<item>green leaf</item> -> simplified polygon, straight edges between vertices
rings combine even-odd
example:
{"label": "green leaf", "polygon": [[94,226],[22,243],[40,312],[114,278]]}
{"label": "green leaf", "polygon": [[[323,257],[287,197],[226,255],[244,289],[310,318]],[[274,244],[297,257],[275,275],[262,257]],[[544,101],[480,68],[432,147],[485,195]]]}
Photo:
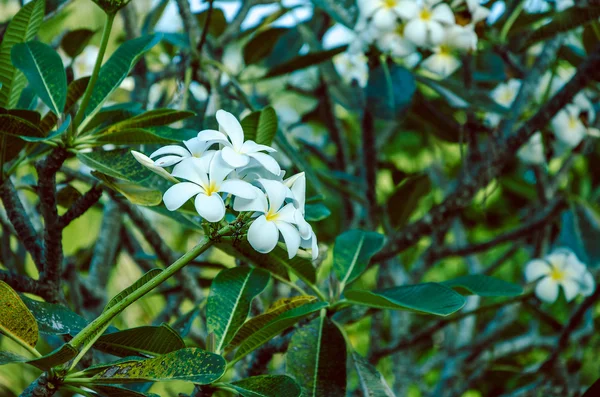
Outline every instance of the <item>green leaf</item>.
{"label": "green leaf", "polygon": [[152,269],[143,275],[131,285],[116,295],[111,299],[103,310],[105,312],[112,307],[116,305],[132,293],[161,273],[163,271],[160,269]]}
{"label": "green leaf", "polygon": [[194,308],[176,320],[171,326],[181,337],[185,337],[189,332],[194,321],[200,312],[200,310],[198,307],[194,307]]}
{"label": "green leaf", "polygon": [[287,371],[301,384],[303,397],[337,397],[346,395],[346,341],[338,327],[329,318],[322,314],[319,318],[314,319],[308,324],[295,331],[287,351],[286,360]]}
{"label": "green leaf", "polygon": [[103,335],[96,341],[93,347],[106,353],[121,357],[138,355],[148,357],[152,357],[168,353],[185,348],[185,344],[177,332],[168,325],[164,323],[160,326],[144,326],[138,327]]}
{"label": "green leaf", "polygon": [[171,109],[154,109],[128,119],[120,121],[97,133],[98,135],[105,134],[109,134],[121,131],[168,125],[187,118],[195,116],[194,112]]}
{"label": "green leaf", "polygon": [[81,125],[83,127],[100,109],[102,105],[113,91],[116,90],[121,83],[127,76],[132,68],[142,55],[156,45],[161,39],[161,35],[149,35],[127,41],[120,46],[106,62],[100,70],[97,81],[93,89],[90,101],[85,113],[85,118]]}
{"label": "green leaf", "polygon": [[472,294],[482,296],[517,296],[522,294],[523,290],[521,286],[503,280],[488,276],[479,274],[475,274],[473,275],[468,275],[445,281],[442,283],[462,294],[468,295]]}
{"label": "green leaf", "polygon": [[517,51],[522,51],[541,41],[546,41],[560,33],[568,31],[598,20],[600,17],[600,7],[594,6],[584,7],[574,6],[553,14],[550,22],[534,30],[528,30],[527,33],[517,36],[516,40],[510,43],[510,48]]}
{"label": "green leaf", "polygon": [[74,58],[81,54],[85,48],[89,43],[97,31],[90,30],[85,28],[83,29],[77,29],[70,31],[64,35],[61,41],[61,47],[64,51],[69,57]]}
{"label": "green leaf", "polygon": [[39,328],[39,332],[46,334],[57,335],[74,335],[87,326],[88,322],[83,318],[63,305],[34,300],[23,295],[22,299],[35,318]]}
{"label": "green leaf", "polygon": [[224,374],[226,369],[226,360],[219,355],[207,352],[197,348],[184,348],[155,358],[131,362],[120,363],[107,368],[92,377],[90,382],[97,384],[131,383],[165,381],[187,381],[202,385],[214,382]]}
{"label": "green leaf", "polygon": [[[219,8],[213,8],[209,26],[208,27],[208,33],[215,37],[219,37],[225,30],[227,26],[227,21],[224,12]],[[204,29],[207,21],[208,13],[208,9],[195,15],[199,25],[201,29]]]}
{"label": "green leaf", "polygon": [[207,327],[209,333],[214,333],[216,340],[215,352],[220,353],[225,346],[232,340],[235,334],[247,318],[252,300],[266,288],[270,278],[270,274],[263,270],[254,268],[238,268],[222,270],[212,282],[207,303]]}
{"label": "green leaf", "polygon": [[281,314],[245,339],[235,353],[235,359],[238,359],[250,353],[288,328],[294,325],[303,318],[328,306],[328,302],[319,302],[309,303],[287,311]]}
{"label": "green leaf", "polygon": [[390,222],[394,228],[398,228],[407,224],[411,216],[418,206],[421,199],[431,191],[431,182],[427,174],[422,174],[407,178],[398,186],[387,202],[387,211],[389,216]]}
{"label": "green leaf", "polygon": [[60,115],[65,107],[67,90],[67,80],[65,70],[61,58],[52,47],[37,41],[30,41],[28,42],[14,45],[11,52],[11,58],[13,65],[23,72],[36,93],[41,99],[55,114]]}
{"label": "green leaf", "polygon": [[69,344],[65,344],[52,352],[42,357],[32,360],[27,361],[27,363],[35,367],[44,371],[50,370],[52,368],[61,364],[63,364],[76,357],[78,353],[78,350]]}
{"label": "green leaf", "polygon": [[229,349],[240,345],[250,337],[283,313],[293,309],[307,304],[316,302],[317,298],[314,296],[303,295],[289,298],[284,298],[277,301],[264,313],[250,319],[242,325],[229,345]]}
{"label": "green leaf", "polygon": [[36,0],[30,2],[21,8],[17,14],[12,18],[4,34],[2,42],[0,45],[0,82],[3,86],[0,90],[0,106],[8,108],[14,108],[18,101],[22,91],[26,84],[25,76],[11,64],[11,50],[14,45],[32,40],[35,36],[40,27],[44,17],[44,0]]}
{"label": "green leaf", "polygon": [[283,75],[315,65],[316,65],[331,59],[335,56],[347,50],[348,45],[343,45],[327,50],[311,52],[304,55],[297,56],[280,64],[273,66],[262,78],[271,78]]}
{"label": "green leaf", "polygon": [[331,215],[331,211],[322,203],[316,204],[305,204],[305,220],[309,222],[313,222],[322,220],[327,218]]}
{"label": "green leaf", "polygon": [[406,68],[393,64],[389,65],[385,64],[381,64],[370,71],[367,85],[365,92],[367,107],[376,117],[384,119],[396,119],[406,111],[411,104],[416,88],[415,76]]}
{"label": "green leaf", "polygon": [[21,136],[21,139],[28,142],[38,142],[51,140],[56,138],[60,136],[67,130],[70,125],[71,121],[71,116],[67,115],[63,123],[59,127],[59,128],[53,131],[48,135],[44,137],[35,137]]}
{"label": "green leaf", "polygon": [[600,247],[597,243],[600,238],[600,216],[596,210],[595,207],[583,201],[574,201],[570,203],[569,209],[564,211],[561,215],[561,227],[556,246],[562,246],[571,248],[579,259],[591,267],[597,267],[600,263]]}
{"label": "green leaf", "polygon": [[5,335],[22,346],[27,347],[29,351],[36,346],[38,339],[38,325],[34,317],[17,293],[5,282],[0,280],[0,333]]}
{"label": "green leaf", "polygon": [[0,366],[8,364],[25,362],[29,359],[27,358],[19,355],[8,351],[0,351]]}
{"label": "green leaf", "polygon": [[167,144],[180,143],[182,139],[178,139],[162,136],[158,134],[154,131],[149,129],[135,128],[130,128],[95,136],[94,135],[93,143],[100,146],[108,143],[132,145],[137,144]]}
{"label": "green leaf", "polygon": [[382,249],[386,237],[378,233],[358,230],[352,230],[342,234],[336,238],[333,252],[334,258],[333,269],[341,284],[341,289],[359,277],[366,269],[372,256]]}
{"label": "green leaf", "polygon": [[407,310],[444,316],[451,314],[461,309],[466,302],[465,298],[450,288],[438,283],[423,283],[414,285],[400,286],[391,288],[372,291],[362,290],[350,290],[344,292],[346,299],[352,303],[370,307],[382,309]]}
{"label": "green leaf", "polygon": [[243,56],[245,64],[248,65],[256,63],[264,58],[273,51],[275,45],[282,36],[290,30],[287,28],[274,27],[259,32],[251,39],[248,42],[243,49]]}
{"label": "green leaf", "polygon": [[245,140],[252,140],[256,141],[256,138],[261,111],[254,111],[243,118],[240,123],[244,132],[244,136]]}
{"label": "green leaf", "polygon": [[395,397],[395,396],[383,377],[368,361],[357,353],[353,352],[352,357],[354,366],[357,371],[361,388],[364,396],[383,397]]}
{"label": "green leaf", "polygon": [[[67,90],[66,103],[64,109],[64,113],[68,113],[74,106],[81,97],[82,97],[89,82],[89,77],[85,77],[74,81],[70,83]],[[49,133],[53,128],[56,124],[58,120],[57,115],[52,112],[48,112],[41,121],[40,126],[45,135]]]}
{"label": "green leaf", "polygon": [[[22,139],[24,136],[33,137],[43,137],[43,132],[35,125],[23,119],[8,113],[2,113],[2,109],[0,109],[0,160],[2,157],[6,163],[18,156],[20,152],[27,143]],[[3,152],[5,156],[1,156]]]}
{"label": "green leaf", "polygon": [[100,395],[108,397],[160,397],[159,395],[152,393],[144,393],[121,387],[113,385],[90,385],[90,389],[91,389],[99,393]]}
{"label": "green leaf", "polygon": [[259,144],[270,146],[277,132],[278,128],[278,121],[277,116],[275,110],[270,106],[268,106],[261,111],[257,128],[255,142]]}
{"label": "green leaf", "polygon": [[321,8],[337,22],[353,30],[358,19],[359,11],[356,0],[312,0],[312,3],[317,7]]}
{"label": "green leaf", "polygon": [[235,390],[243,397],[299,397],[301,393],[301,389],[294,379],[285,375],[264,375],[260,376],[255,376],[238,381],[225,384]]}
{"label": "green leaf", "polygon": [[71,207],[82,195],[76,188],[71,185],[67,185],[62,187],[57,188],[56,199],[58,205],[62,207],[67,209]]}
{"label": "green leaf", "polygon": [[122,194],[127,200],[136,205],[146,206],[150,207],[159,205],[162,201],[162,194],[160,190],[147,188],[137,184],[111,177],[98,171],[92,171],[92,175],[104,182],[108,187]]}

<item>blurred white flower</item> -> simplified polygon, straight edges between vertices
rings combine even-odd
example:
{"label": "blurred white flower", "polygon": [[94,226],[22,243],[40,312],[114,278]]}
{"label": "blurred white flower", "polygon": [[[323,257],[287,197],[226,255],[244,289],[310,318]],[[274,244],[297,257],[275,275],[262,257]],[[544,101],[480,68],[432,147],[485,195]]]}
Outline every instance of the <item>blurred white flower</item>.
{"label": "blurred white flower", "polygon": [[181,182],[170,187],[163,196],[163,200],[168,210],[173,211],[179,208],[195,195],[195,208],[199,215],[209,222],[217,222],[224,218],[225,212],[225,205],[223,199],[219,193],[225,193],[248,199],[252,199],[256,197],[255,189],[247,182],[235,179],[225,179],[234,170],[222,160],[221,154],[217,153],[213,157],[207,170],[198,158],[184,164],[179,164],[174,168],[172,175],[190,182]]}
{"label": "blurred white flower", "polygon": [[567,249],[559,249],[554,251],[543,259],[535,259],[529,262],[526,267],[525,274],[526,280],[529,282],[538,281],[534,291],[538,297],[542,300],[550,303],[555,302],[558,297],[560,286],[565,294],[566,301],[570,302],[579,294],[586,296],[591,295],[595,289],[595,283],[591,274],[583,263],[581,263],[574,253]]}
{"label": "blurred white flower", "polygon": [[446,29],[446,32],[443,41],[437,46],[433,48],[433,54],[423,61],[422,66],[426,69],[443,77],[447,77],[453,73],[460,67],[461,63],[459,56],[461,52],[472,50],[476,48],[477,40],[476,34],[471,26],[461,26],[455,25]]}
{"label": "blurred white flower", "polygon": [[267,195],[259,194],[254,200],[236,199],[234,203],[234,209],[238,211],[252,211],[262,214],[253,221],[248,230],[248,241],[255,250],[261,253],[267,253],[272,251],[278,243],[280,233],[283,238],[288,252],[288,256],[291,260],[296,254],[301,244],[301,238],[300,233],[295,226],[295,208],[293,203],[284,204],[285,200],[290,194],[290,189],[282,183],[278,181],[263,179],[258,181],[263,187]]}
{"label": "blurred white flower", "polygon": [[[499,84],[496,88],[492,91],[490,96],[499,104],[509,109],[516,97],[520,89],[521,85],[521,81],[517,79],[510,79],[508,82]],[[493,127],[497,126],[501,118],[499,114],[493,113],[487,113],[485,119],[487,124]]]}
{"label": "blurred white flower", "polygon": [[377,40],[377,45],[380,50],[385,53],[389,53],[395,57],[405,57],[414,53],[416,49],[415,45],[409,40],[405,39],[404,31],[405,25],[402,23],[398,23],[395,29],[387,32],[381,33]]}
{"label": "blurred white flower", "polygon": [[334,65],[338,73],[345,82],[348,84],[355,80],[360,87],[365,87],[368,80],[368,70],[367,57],[362,53],[355,53],[345,52],[334,57]]}
{"label": "blurred white flower", "polygon": [[216,116],[220,130],[203,130],[198,133],[198,139],[203,142],[218,143],[224,146],[221,151],[224,161],[230,166],[234,168],[244,167],[248,165],[251,159],[256,160],[268,170],[274,174],[278,175],[280,171],[280,167],[274,159],[261,151],[272,152],[276,150],[266,145],[258,144],[251,140],[244,141],[244,133],[241,125],[237,119],[230,113],[223,110],[218,110]]}
{"label": "blurred white flower", "polygon": [[543,147],[542,137],[541,133],[538,131],[531,137],[527,143],[520,148],[517,154],[520,160],[527,164],[538,165],[545,163],[544,146]]}
{"label": "blurred white flower", "polygon": [[576,147],[584,138],[587,134],[587,128],[580,117],[581,109],[577,106],[573,104],[569,104],[564,108],[552,119],[551,124],[553,132],[560,143],[570,148]]}
{"label": "blurred white flower", "polygon": [[417,11],[417,5],[414,1],[408,0],[359,0],[358,3],[359,10],[363,18],[370,19],[375,27],[382,30],[393,30],[397,22],[398,18],[407,19],[413,17]]}
{"label": "blurred white flower", "polygon": [[470,14],[471,14],[471,24],[475,24],[488,18],[491,10],[486,7],[482,6],[479,0],[465,0]]}
{"label": "blurred white flower", "polygon": [[404,32],[405,37],[420,47],[428,47],[440,44],[444,38],[444,28],[455,24],[455,17],[449,5],[438,0],[425,0],[415,8],[410,8],[408,19]]}
{"label": "blurred white flower", "polygon": [[78,79],[84,77],[89,76],[92,74],[96,60],[99,54],[99,47],[92,45],[87,45],[81,54],[76,57],[74,62],[72,66],[73,70],[74,79]]}

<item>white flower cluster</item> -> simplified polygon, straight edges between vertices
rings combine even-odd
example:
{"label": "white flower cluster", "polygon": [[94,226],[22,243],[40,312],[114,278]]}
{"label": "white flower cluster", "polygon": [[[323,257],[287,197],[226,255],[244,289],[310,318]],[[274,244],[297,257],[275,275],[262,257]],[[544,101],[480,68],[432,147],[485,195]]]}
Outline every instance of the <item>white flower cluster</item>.
{"label": "white flower cluster", "polygon": [[362,85],[366,84],[364,52],[368,46],[374,44],[380,51],[393,57],[409,59],[416,56],[417,60],[424,54],[430,54],[420,64],[423,68],[440,76],[447,77],[460,67],[460,53],[476,50],[478,38],[475,29],[476,24],[486,19],[490,10],[482,6],[478,0],[456,0],[449,2],[438,0],[358,0],[359,18],[354,30],[357,37],[350,45],[348,52],[341,57],[338,68],[351,73],[341,73],[346,78],[354,78]]}
{"label": "white flower cluster", "polygon": [[[313,260],[318,256],[317,238],[309,223],[304,220],[306,180],[303,172],[283,180],[284,173],[277,162],[270,155],[275,149],[244,138],[244,132],[240,123],[231,113],[219,109],[216,114],[219,130],[204,130],[199,132],[197,137],[183,142],[184,146],[170,145],[160,148],[149,156],[132,150],[137,161],[165,178],[178,182],[165,192],[163,200],[168,210],[176,211],[193,197],[197,213],[208,222],[221,222],[226,215],[226,200],[231,200],[233,210],[239,212],[251,212],[253,220],[248,230],[247,237],[252,247],[262,254],[273,250],[282,236],[290,259],[295,256],[300,248],[311,249]],[[166,167],[173,167],[171,173],[167,172]],[[180,183],[177,178],[184,180]]]}
{"label": "white flower cluster", "polygon": [[[585,92],[580,92],[575,98],[552,119],[550,126],[556,141],[555,149],[558,153],[574,148],[579,145],[586,136],[599,136],[600,132],[591,126],[595,119],[595,111],[591,101]],[[538,105],[542,105],[566,83],[574,73],[574,69],[560,69],[554,74],[550,72],[543,76],[537,90],[535,99]],[[525,164],[541,164],[545,163],[544,149],[541,134],[538,130],[518,152],[518,156]],[[492,91],[491,96],[496,102],[509,109],[521,88],[521,81],[517,79],[513,79],[500,84]],[[491,113],[486,115],[486,121],[489,126],[496,127],[501,119],[500,115]]]}
{"label": "white flower cluster", "polygon": [[525,277],[528,282],[537,282],[535,289],[535,294],[543,301],[550,303],[555,302],[558,297],[559,291],[559,287],[562,287],[566,300],[570,302],[579,294],[586,296],[591,295],[595,289],[595,283],[592,275],[572,251],[563,247],[554,251],[543,259],[534,259],[527,264],[525,271]]}

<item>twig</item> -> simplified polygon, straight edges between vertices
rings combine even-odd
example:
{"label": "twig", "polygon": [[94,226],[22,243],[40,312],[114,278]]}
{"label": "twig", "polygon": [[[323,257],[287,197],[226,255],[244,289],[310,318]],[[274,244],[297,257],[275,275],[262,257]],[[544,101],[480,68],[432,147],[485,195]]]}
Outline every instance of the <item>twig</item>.
{"label": "twig", "polygon": [[67,212],[60,216],[58,224],[60,228],[64,229],[66,227],[74,220],[82,215],[92,207],[100,200],[102,193],[102,189],[97,185],[95,185],[83,195],[76,200],[67,211]]}
{"label": "twig", "polygon": [[365,182],[365,195],[368,206],[368,210],[366,222],[371,229],[377,226],[377,220],[378,210],[376,193],[377,165],[377,151],[375,145],[375,129],[373,116],[369,110],[365,109],[363,114],[362,127],[362,141],[363,145],[362,150],[364,178]]}

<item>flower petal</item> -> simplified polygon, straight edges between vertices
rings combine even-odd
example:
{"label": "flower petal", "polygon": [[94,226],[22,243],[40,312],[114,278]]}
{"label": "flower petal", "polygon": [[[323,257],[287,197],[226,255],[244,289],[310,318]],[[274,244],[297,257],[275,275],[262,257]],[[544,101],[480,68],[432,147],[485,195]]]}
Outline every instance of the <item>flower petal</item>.
{"label": "flower petal", "polygon": [[255,250],[261,253],[266,253],[270,252],[274,249],[278,242],[279,232],[277,227],[274,222],[267,221],[265,216],[261,215],[249,226],[247,237],[250,244]]}
{"label": "flower petal", "polygon": [[154,163],[155,165],[161,167],[168,167],[178,163],[183,159],[186,158],[190,158],[188,157],[182,157],[174,155],[168,155],[155,160]]}
{"label": "flower petal", "polygon": [[275,212],[280,210],[283,204],[289,190],[283,183],[276,181],[265,179],[260,179],[259,182],[264,188],[266,192],[269,202],[269,209]]}
{"label": "flower petal", "polygon": [[455,19],[454,14],[451,9],[449,5],[444,3],[441,3],[433,8],[431,15],[431,19],[446,24],[451,25],[455,23]]}
{"label": "flower petal", "polygon": [[281,233],[285,242],[288,253],[289,259],[292,259],[297,253],[300,246],[301,239],[299,231],[293,226],[289,223],[278,220],[274,222],[277,227]]}
{"label": "flower petal", "polygon": [[585,296],[587,296],[592,295],[595,290],[595,283],[594,279],[592,275],[589,271],[586,271],[583,275],[580,281],[580,293]]}
{"label": "flower petal", "polygon": [[199,140],[201,139],[196,138],[198,137],[183,141],[184,144],[190,152],[192,156],[196,157],[200,157],[212,143],[210,142]]}
{"label": "flower petal", "polygon": [[209,222],[217,222],[224,218],[225,212],[225,206],[223,200],[219,194],[214,193],[209,196],[203,193],[201,193],[196,196],[195,202],[195,206],[196,210],[200,216]]}
{"label": "flower petal", "polygon": [[173,211],[178,209],[186,202],[195,195],[196,195],[202,191],[201,187],[194,183],[188,182],[181,182],[171,187],[164,193],[163,200],[168,210]]}
{"label": "flower petal", "polygon": [[397,5],[393,8],[397,15],[406,20],[414,19],[418,14],[419,8],[416,2],[409,0],[402,0],[397,3]]}
{"label": "flower petal", "polygon": [[203,130],[198,133],[197,139],[202,142],[217,142],[225,145],[230,147],[231,144],[226,135],[221,132],[216,130],[209,129],[207,130]]}
{"label": "flower petal", "polygon": [[252,185],[247,182],[240,180],[230,179],[226,180],[220,185],[219,192],[223,192],[231,194],[235,196],[240,197],[247,199],[255,199],[257,196],[255,189]]}
{"label": "flower petal", "polygon": [[215,153],[210,163],[209,168],[209,179],[211,184],[214,184],[217,189],[219,188],[227,176],[233,171],[233,167],[226,163],[222,157],[222,151],[218,151],[220,152]]}
{"label": "flower petal", "polygon": [[438,53],[430,56],[422,62],[422,66],[426,69],[440,76],[445,78],[449,76],[457,70],[460,66],[460,61],[454,56],[450,54],[444,53]]}
{"label": "flower petal", "polygon": [[535,259],[526,264],[525,275],[526,281],[529,282],[534,281],[540,278],[540,277],[548,275],[551,271],[551,268],[547,262],[543,260],[539,259]]}
{"label": "flower petal", "polygon": [[382,7],[376,11],[373,15],[373,23],[375,27],[381,30],[391,30],[395,27],[397,19],[397,15],[391,10]]}
{"label": "flower petal", "polygon": [[276,150],[270,146],[259,144],[251,140],[248,140],[244,142],[240,151],[247,154],[250,153],[258,152],[262,151],[271,152],[276,152]]}
{"label": "flower petal", "polygon": [[242,127],[236,117],[232,114],[223,110],[218,110],[216,113],[216,117],[220,127],[229,137],[233,146],[233,148],[237,150],[241,149],[244,139],[244,135]]}
{"label": "flower petal", "polygon": [[172,175],[178,178],[182,178],[195,183],[205,188],[209,185],[208,177],[199,159],[193,158],[188,158],[178,164],[173,168]]}
{"label": "flower petal", "polygon": [[297,209],[294,214],[294,222],[297,226],[299,231],[302,238],[303,239],[309,239],[311,235],[312,231],[310,224],[305,220],[300,210]]}
{"label": "flower petal", "polygon": [[444,29],[441,24],[435,21],[430,21],[427,24],[427,40],[428,40],[427,44],[432,45],[438,45],[442,43],[446,37],[446,33]]}
{"label": "flower petal", "polygon": [[242,212],[249,212],[247,211],[267,213],[268,211],[268,204],[266,196],[263,191],[256,187],[252,186],[256,195],[254,199],[245,199],[240,197],[236,197],[234,201],[233,208],[235,211]]}
{"label": "flower petal", "polygon": [[251,153],[247,155],[251,157],[257,161],[266,169],[270,172],[275,175],[279,175],[281,170],[281,169],[277,161],[267,154],[261,153]]}
{"label": "flower petal", "polygon": [[152,158],[163,155],[167,154],[172,155],[176,155],[180,157],[188,157],[191,155],[189,151],[185,148],[177,145],[167,145],[153,152],[149,157]]}
{"label": "flower petal", "polygon": [[237,168],[245,167],[249,163],[250,159],[248,155],[246,154],[239,153],[235,151],[230,147],[224,147],[221,152],[224,161],[232,167]]}
{"label": "flower petal", "polygon": [[277,220],[278,220],[290,223],[295,223],[295,214],[297,210],[293,204],[292,203],[288,203],[282,208],[277,212],[278,217]]}
{"label": "flower petal", "polygon": [[579,287],[578,283],[574,280],[571,279],[561,280],[560,284],[563,289],[567,302],[571,301],[576,297],[579,292]]}
{"label": "flower petal", "polygon": [[536,285],[535,292],[538,297],[543,301],[550,303],[555,302],[558,296],[559,288],[558,283],[557,283],[549,277],[545,277]]}
{"label": "flower petal", "polygon": [[404,36],[409,40],[416,45],[420,47],[424,47],[428,42],[428,31],[426,23],[419,19],[413,19],[408,22],[404,29]]}

